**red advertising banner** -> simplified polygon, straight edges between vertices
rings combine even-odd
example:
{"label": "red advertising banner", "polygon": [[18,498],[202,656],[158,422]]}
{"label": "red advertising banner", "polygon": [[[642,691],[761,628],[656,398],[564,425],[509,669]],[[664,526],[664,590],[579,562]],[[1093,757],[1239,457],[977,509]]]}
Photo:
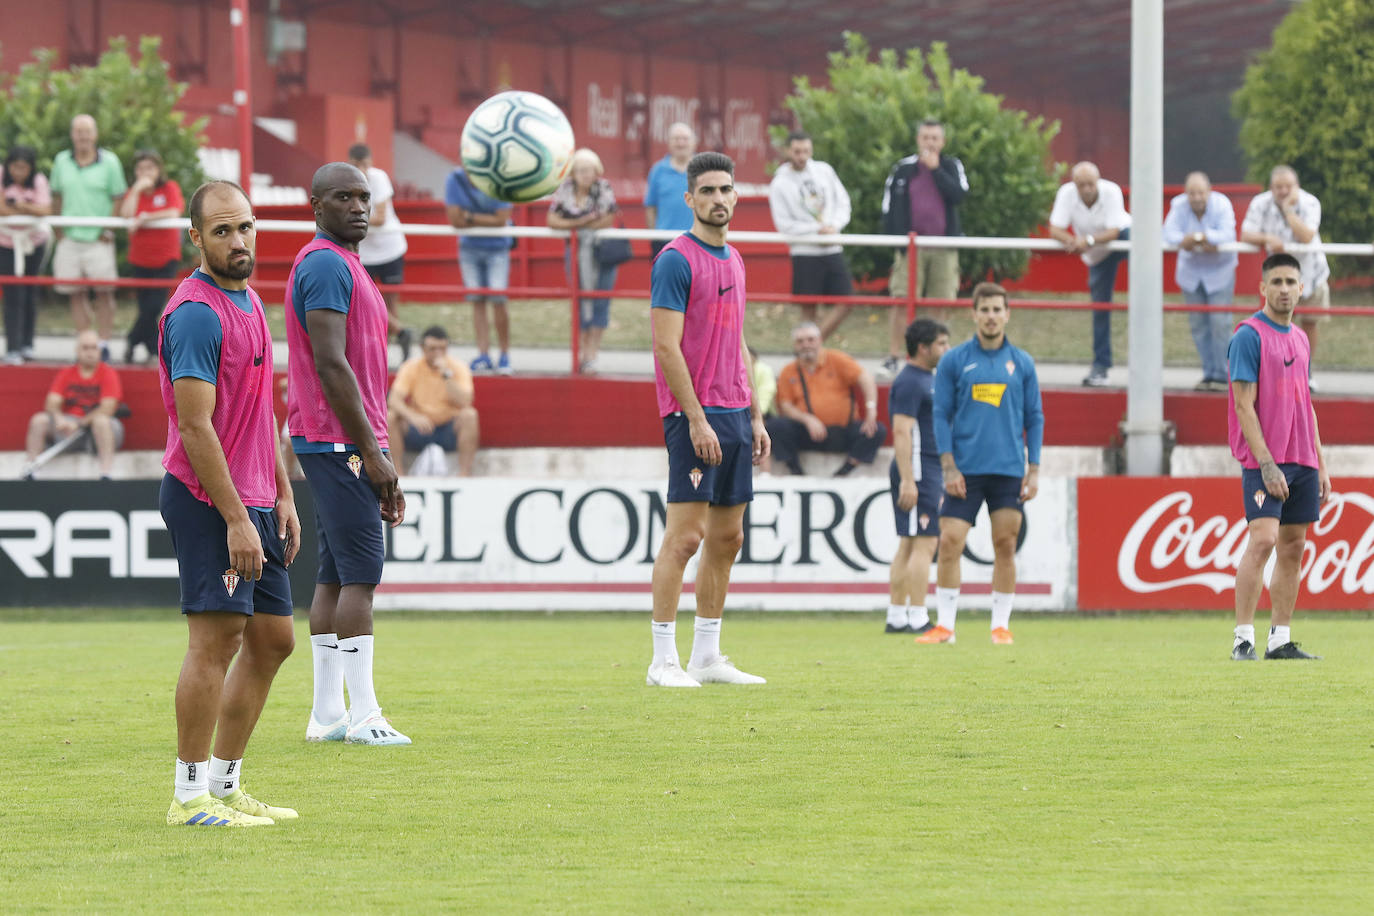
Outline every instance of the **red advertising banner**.
{"label": "red advertising banner", "polygon": [[[1228,609],[1234,607],[1234,575],[1248,538],[1238,474],[1236,478],[1085,478],[1078,480],[1078,608],[1086,610],[1167,609]],[[1322,508],[1319,520],[1310,527],[1301,565],[1299,609],[1374,609],[1374,478],[1334,479],[1332,495]]]}

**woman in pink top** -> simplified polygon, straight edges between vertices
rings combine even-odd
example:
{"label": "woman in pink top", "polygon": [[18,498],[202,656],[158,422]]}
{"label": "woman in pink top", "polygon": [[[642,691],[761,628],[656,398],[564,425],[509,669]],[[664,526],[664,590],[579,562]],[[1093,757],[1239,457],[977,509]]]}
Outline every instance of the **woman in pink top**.
{"label": "woman in pink top", "polygon": [[[30,147],[16,144],[7,155],[0,180],[0,216],[47,216],[51,208],[51,196],[47,179],[36,169],[36,151]],[[29,285],[5,285],[4,290],[4,324],[7,347],[5,363],[20,364],[33,357],[33,346],[37,288]],[[17,262],[22,256],[25,275],[33,275],[42,261],[52,232],[46,224],[39,223],[27,228],[0,226],[0,275],[14,276],[18,274]]]}

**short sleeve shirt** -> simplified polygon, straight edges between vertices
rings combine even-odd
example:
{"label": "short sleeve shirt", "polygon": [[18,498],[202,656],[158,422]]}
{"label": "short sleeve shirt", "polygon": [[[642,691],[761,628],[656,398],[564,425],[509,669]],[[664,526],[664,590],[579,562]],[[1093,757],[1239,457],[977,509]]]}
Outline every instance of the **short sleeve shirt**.
{"label": "short sleeve shirt", "polygon": [[[1253,198],[1243,219],[1242,232],[1254,232],[1275,235],[1286,242],[1297,242],[1287,219],[1273,199],[1272,191],[1265,191]],[[1324,252],[1310,251],[1295,255],[1299,261],[1304,298],[1312,297],[1320,285],[1328,282],[1330,271]],[[1297,215],[1300,221],[1315,232],[1309,244],[1321,245],[1320,227],[1322,210],[1319,198],[1298,188]]]}
{"label": "short sleeve shirt", "polygon": [[[391,390],[435,424],[449,423],[457,416],[458,408],[449,400],[446,380],[421,357],[416,357],[403,364],[398,371]],[[469,369],[460,361],[448,356],[445,365],[453,374],[453,380],[459,388],[469,392],[473,391],[473,378]]]}
{"label": "short sleeve shirt", "polygon": [[[445,186],[445,202],[447,206],[455,206],[465,210],[483,214],[494,214],[504,210],[510,213],[512,205],[493,198],[474,186],[462,168],[456,168],[448,176]],[[469,236],[460,238],[459,246],[465,246],[471,251],[486,251],[497,252],[509,250],[512,240],[506,237],[486,236]]]}
{"label": "short sleeve shirt", "polygon": [[371,226],[367,234],[358,244],[358,252],[361,263],[370,266],[387,264],[405,255],[408,247],[400,219],[396,212],[394,187],[384,170],[371,166],[366,172],[371,194],[371,204],[374,208],[384,203],[389,204],[386,217],[381,224]]}
{"label": "short sleeve shirt", "polygon": [[122,399],[122,386],[117,371],[102,361],[90,376],[85,376],[76,364],[60,370],[50,389],[50,393],[59,395],[62,399],[62,411],[70,416],[84,417],[101,404],[105,398]]}
{"label": "short sleeve shirt", "polygon": [[[90,165],[82,166],[77,164],[70,149],[58,153],[54,160],[50,179],[51,191],[62,196],[62,215],[77,217],[109,217],[113,212],[113,201],[128,189],[121,164],[115,154],[103,148],[97,151],[97,158]],[[78,241],[97,241],[104,230],[99,227],[69,227],[64,230],[65,237]]]}
{"label": "short sleeve shirt", "polygon": [[812,413],[827,426],[846,425],[856,418],[854,390],[863,370],[853,358],[838,350],[822,349],[816,370],[806,373],[804,385],[799,361],[790,362],[778,376],[778,402],[790,404],[798,409]]}
{"label": "short sleeve shirt", "polygon": [[[1075,236],[1099,235],[1108,230],[1124,230],[1131,226],[1131,218],[1124,207],[1124,196],[1119,184],[1105,179],[1098,179],[1098,196],[1091,207],[1084,204],[1073,182],[1064,183],[1057,192],[1048,223],[1053,227],[1063,229],[1071,228]],[[1081,259],[1090,266],[1103,261],[1111,252],[1103,245],[1097,245],[1082,254]]]}

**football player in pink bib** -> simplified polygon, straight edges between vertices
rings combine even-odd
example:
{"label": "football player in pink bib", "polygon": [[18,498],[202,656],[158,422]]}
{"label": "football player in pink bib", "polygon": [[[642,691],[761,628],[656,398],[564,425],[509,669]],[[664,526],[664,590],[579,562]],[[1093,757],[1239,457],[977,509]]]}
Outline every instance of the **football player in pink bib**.
{"label": "football player in pink bib", "polygon": [[182,611],[188,622],[189,644],[176,689],[177,761],[168,825],[255,826],[298,817],[293,809],[260,803],[241,789],[243,754],[279,667],[295,646],[288,567],[299,549],[300,527],[273,416],[273,350],[262,301],[247,283],[255,264],[255,220],[246,194],[233,182],[215,181],[200,187],[190,199],[191,240],[202,252],[201,266],[180,284],[158,320],[159,381],[169,424],[159,505],[178,561]]}
{"label": "football player in pink bib", "polygon": [[1270,583],[1271,623],[1264,659],[1312,659],[1291,640],[1290,627],[1299,588],[1300,569],[1308,525],[1316,520],[1331,490],[1309,388],[1310,349],[1305,331],[1293,325],[1293,316],[1303,293],[1299,261],[1289,253],[1275,253],[1263,261],[1261,291],[1265,307],[1238,325],[1227,350],[1230,378],[1228,433],[1232,454],[1242,465],[1242,495],[1250,537],[1236,572],[1236,625],[1232,656],[1233,660],[1255,660],[1256,654],[1254,619],[1263,584],[1263,572],[1271,554],[1276,554]]}
{"label": "football player in pink bib", "polygon": [[[383,717],[373,683],[373,593],[381,579],[384,556],[383,520],[394,526],[403,522],[406,501],[388,452],[387,380],[387,309],[382,295],[358,258],[357,247],[370,228],[371,192],[365,175],[347,162],[322,165],[313,177],[310,195],[318,229],[315,238],[300,249],[288,278],[285,311],[288,346],[288,428],[294,451],[314,494],[320,558],[310,617],[315,696],[306,732],[307,740],[392,746],[412,743]],[[345,683],[352,709],[343,706]]]}
{"label": "football player in pink bib", "polygon": [[[742,518],[752,495],[752,466],[770,453],[770,443],[751,384],[743,326],[746,300],[744,267],[739,253],[725,241],[738,196],[733,184],[733,162],[721,153],[699,153],[688,162],[686,202],[694,212],[694,227],[665,246],[654,261],[651,276],[651,308],[657,397],[669,458],[668,502],[664,538],[653,568],[653,658],[646,679],[649,686],[696,687],[703,683],[762,684],[765,679],[738,670],[720,650],[721,619],[732,566],[743,540]],[[675,623],[685,568],[700,547],[702,553],[696,581],[696,616],[693,648],[686,671],[681,667],[675,641]]]}

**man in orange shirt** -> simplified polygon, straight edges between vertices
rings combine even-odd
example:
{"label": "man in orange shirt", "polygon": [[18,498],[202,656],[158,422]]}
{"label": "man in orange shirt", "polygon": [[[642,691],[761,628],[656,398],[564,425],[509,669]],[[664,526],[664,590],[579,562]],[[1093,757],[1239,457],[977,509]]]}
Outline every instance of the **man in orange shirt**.
{"label": "man in orange shirt", "polygon": [[418,453],[430,444],[437,444],[446,452],[458,451],[459,474],[471,477],[479,439],[478,415],[474,405],[474,386],[470,369],[449,355],[449,336],[441,326],[432,326],[422,334],[421,355],[404,363],[398,371],[388,396],[390,447],[394,466],[403,467],[406,451]]}
{"label": "man in orange shirt", "polygon": [[[833,476],[845,476],[860,464],[871,464],[888,430],[877,418],[877,392],[873,376],[848,355],[837,350],[821,348],[821,332],[815,323],[805,322],[794,328],[792,339],[796,360],[785,367],[778,376],[776,402],[778,416],[768,419],[766,428],[773,442],[772,455],[795,475],[803,472],[797,456],[801,450],[846,453],[847,458]],[[862,394],[863,408],[860,414],[856,389]]]}
{"label": "man in orange shirt", "polygon": [[[110,479],[115,453],[123,439],[123,429],[116,415],[122,395],[121,381],[114,369],[102,361],[100,340],[96,332],[88,329],[77,334],[77,363],[59,371],[46,397],[44,409],[34,414],[29,423],[26,442],[27,461],[31,463],[42,449],[76,432],[84,430],[83,444],[98,455],[101,479]],[[31,470],[26,476],[32,478]]]}

